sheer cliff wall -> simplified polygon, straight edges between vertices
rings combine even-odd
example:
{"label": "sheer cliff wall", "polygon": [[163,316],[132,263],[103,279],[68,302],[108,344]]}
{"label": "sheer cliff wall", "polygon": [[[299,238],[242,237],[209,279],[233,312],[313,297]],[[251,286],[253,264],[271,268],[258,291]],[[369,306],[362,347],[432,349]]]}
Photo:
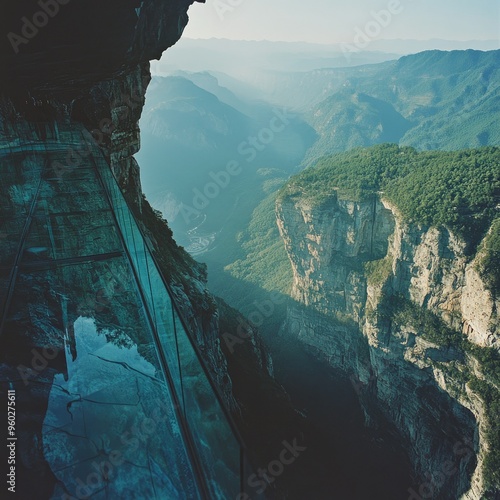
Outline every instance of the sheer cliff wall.
{"label": "sheer cliff wall", "polygon": [[[485,466],[492,443],[490,438],[491,416],[486,415],[484,401],[471,387],[470,378],[487,379],[470,351],[476,346],[499,348],[498,299],[487,288],[478,273],[476,263],[464,255],[465,243],[445,228],[440,229],[407,224],[394,206],[375,194],[371,200],[358,202],[341,199],[334,194],[318,207],[303,197],[282,197],[277,204],[278,225],[292,265],[294,276],[292,296],[296,301],[289,308],[285,331],[298,337],[311,351],[351,378],[365,410],[367,425],[377,425],[380,413],[400,431],[420,481],[412,487],[422,499],[430,490],[434,498],[493,498],[495,487],[486,485],[491,475]],[[460,344],[464,338],[470,348],[468,352],[450,342],[443,343],[436,337],[445,331]]]}

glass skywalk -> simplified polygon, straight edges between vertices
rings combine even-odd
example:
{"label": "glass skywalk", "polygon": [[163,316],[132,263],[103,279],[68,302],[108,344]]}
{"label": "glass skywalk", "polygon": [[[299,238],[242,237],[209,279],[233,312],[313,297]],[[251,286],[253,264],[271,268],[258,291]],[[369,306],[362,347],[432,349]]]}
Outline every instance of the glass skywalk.
{"label": "glass skywalk", "polygon": [[[38,141],[29,131],[23,130],[25,137],[0,146],[0,305],[2,313],[0,336],[1,354],[0,379],[16,389],[21,414],[18,418],[30,427],[22,443],[38,442],[31,456],[43,473],[48,489],[54,488],[52,498],[158,498],[162,499],[235,498],[245,489],[243,479],[248,472],[242,446],[173,301],[146,242],[129,209],[105,159],[81,129],[61,128],[57,138]],[[90,148],[83,164],[63,169],[69,149],[84,141]]]}

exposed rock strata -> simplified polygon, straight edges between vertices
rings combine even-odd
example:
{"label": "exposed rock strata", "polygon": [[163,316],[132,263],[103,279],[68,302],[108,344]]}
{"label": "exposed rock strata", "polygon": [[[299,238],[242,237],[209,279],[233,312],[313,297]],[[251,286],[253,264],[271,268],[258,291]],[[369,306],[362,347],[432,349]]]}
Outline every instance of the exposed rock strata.
{"label": "exposed rock strata", "polygon": [[378,195],[369,201],[357,202],[339,199],[334,192],[327,202],[317,208],[301,197],[279,199],[277,206],[278,225],[293,267],[294,281],[292,294],[296,302],[289,309],[285,327],[319,356],[351,377],[365,407],[368,424],[375,424],[373,409],[378,409],[400,430],[421,483],[413,487],[421,496],[432,476],[433,498],[481,498],[485,491],[483,480],[483,463],[488,447],[486,436],[487,423],[482,402],[452,368],[468,366],[474,371],[474,359],[464,359],[462,353],[452,347],[445,348],[423,338],[419,329],[403,318],[391,316],[387,311],[393,301],[403,298],[416,307],[432,312],[451,328],[461,331],[473,344],[500,348],[497,313],[500,303],[486,288],[474,266],[464,255],[465,243],[446,229],[429,228],[405,223],[396,209]]}

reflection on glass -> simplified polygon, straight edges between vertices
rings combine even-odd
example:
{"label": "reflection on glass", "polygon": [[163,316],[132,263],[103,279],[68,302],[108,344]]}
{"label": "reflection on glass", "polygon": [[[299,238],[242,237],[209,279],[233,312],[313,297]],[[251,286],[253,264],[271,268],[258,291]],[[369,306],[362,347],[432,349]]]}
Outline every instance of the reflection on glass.
{"label": "reflection on glass", "polygon": [[61,136],[69,143],[48,151],[45,144],[30,144],[26,152],[20,147],[7,160],[0,154],[0,301],[6,319],[2,326],[3,342],[27,350],[22,356],[30,356],[30,349],[52,349],[61,353],[48,375],[36,381],[48,404],[41,412],[44,468],[47,464],[56,480],[54,496],[133,498],[140,484],[140,498],[199,498],[204,488],[211,498],[236,498],[240,491],[241,447],[199,355],[176,309],[166,284],[105,159],[97,148],[78,166],[69,167],[64,163],[69,145],[81,141],[80,131],[61,130]]}
{"label": "reflection on glass", "polygon": [[175,409],[165,383],[157,378],[157,368],[143,357],[135,344],[123,348],[108,340],[108,331],[98,332],[95,319],[79,317],[73,325],[76,359],[72,359],[67,338],[67,377],[61,374],[55,377],[43,426],[43,435],[45,456],[55,475],[75,497],[90,496],[104,489],[108,498],[123,498],[126,491],[136,491],[140,484],[141,497],[148,498],[198,498],[194,486],[193,476],[175,415]]}

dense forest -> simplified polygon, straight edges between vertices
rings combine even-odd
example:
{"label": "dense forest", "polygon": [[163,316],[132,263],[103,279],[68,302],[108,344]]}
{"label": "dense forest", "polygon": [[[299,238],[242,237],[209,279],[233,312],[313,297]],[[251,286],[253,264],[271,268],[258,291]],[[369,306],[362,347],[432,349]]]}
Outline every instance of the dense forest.
{"label": "dense forest", "polygon": [[[453,232],[463,237],[468,244],[469,252],[474,252],[498,214],[498,204],[500,200],[500,148],[490,147],[450,152],[417,152],[414,148],[387,144],[365,149],[359,148],[346,153],[340,153],[321,158],[284,186],[280,192],[280,196],[300,196],[307,199],[314,205],[319,205],[333,196],[355,200],[365,200],[380,192],[399,209],[405,220],[427,226],[446,226]],[[498,238],[491,236],[491,250],[498,242]],[[495,224],[496,232],[499,225]]]}
{"label": "dense forest", "polygon": [[[346,151],[355,147],[366,147],[387,142],[414,147],[419,150],[455,150],[500,144],[500,129],[497,117],[500,111],[500,50],[485,52],[470,50],[466,51],[429,51],[404,57],[392,62],[359,68],[357,73],[342,74],[335,70],[336,80],[330,80],[330,88],[334,91],[308,111],[308,121],[319,134],[319,139],[307,155],[310,160],[329,154]],[[316,92],[316,96],[322,96],[321,87]]]}

